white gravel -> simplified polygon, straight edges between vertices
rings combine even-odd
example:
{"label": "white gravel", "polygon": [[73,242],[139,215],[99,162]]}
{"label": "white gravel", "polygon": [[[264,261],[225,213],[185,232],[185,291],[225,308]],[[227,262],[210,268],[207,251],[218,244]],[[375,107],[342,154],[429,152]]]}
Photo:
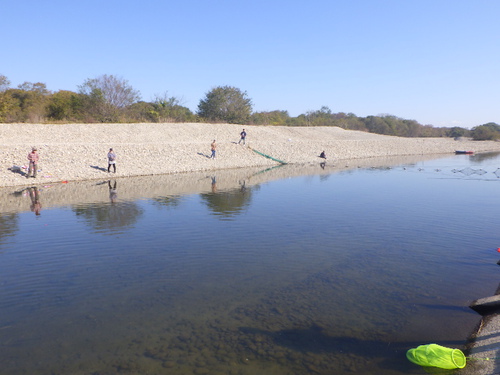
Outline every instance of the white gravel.
{"label": "white gravel", "polygon": [[[29,124],[0,124],[0,187],[34,184],[34,178],[26,179],[27,156],[33,146],[37,146],[40,157],[37,183],[101,179],[110,177],[107,172],[107,152],[111,146],[117,154],[117,173],[112,177],[157,175],[184,172],[209,171],[233,168],[245,168],[277,165],[277,162],[255,153],[253,149],[290,164],[319,163],[318,154],[324,150],[330,163],[351,159],[411,155],[453,154],[455,150],[500,151],[500,142],[487,141],[481,142],[466,140],[457,141],[447,138],[404,138],[379,135],[356,131],[349,131],[334,127],[247,126],[224,124],[202,124],[198,123],[178,124],[163,123],[159,124],[69,124],[61,125]],[[211,141],[217,140],[217,156],[215,160],[209,159]],[[238,145],[239,134],[244,127],[247,133],[246,146]]]}

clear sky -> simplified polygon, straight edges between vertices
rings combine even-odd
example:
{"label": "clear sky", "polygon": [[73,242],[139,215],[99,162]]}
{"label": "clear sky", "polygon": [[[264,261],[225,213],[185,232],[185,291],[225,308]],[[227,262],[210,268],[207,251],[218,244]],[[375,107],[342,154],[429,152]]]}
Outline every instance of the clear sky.
{"label": "clear sky", "polygon": [[181,98],[184,106],[196,112],[199,101],[214,87],[228,84],[246,92],[253,102],[255,111],[287,110],[292,117],[327,105],[333,112],[353,113],[359,116],[389,114],[435,126],[459,126],[468,128],[490,122],[500,123],[500,0],[174,0],[43,0],[1,0],[0,5],[0,73],[8,77],[13,88],[24,82],[44,82],[49,90],[76,90],[86,79],[109,74],[125,79],[148,101],[164,94]]}

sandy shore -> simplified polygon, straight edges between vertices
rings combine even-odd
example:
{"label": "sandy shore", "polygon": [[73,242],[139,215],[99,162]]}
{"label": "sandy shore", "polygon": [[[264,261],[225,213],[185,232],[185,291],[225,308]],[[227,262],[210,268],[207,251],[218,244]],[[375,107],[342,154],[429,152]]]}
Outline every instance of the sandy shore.
{"label": "sandy shore", "polygon": [[[343,163],[348,160],[408,155],[422,155],[453,154],[455,150],[500,151],[500,142],[478,142],[466,140],[457,141],[447,138],[400,138],[355,131],[348,131],[334,127],[310,127],[248,126],[221,124],[79,124],[57,125],[27,124],[0,124],[0,152],[2,163],[0,170],[0,187],[30,185],[34,183],[34,179],[25,177],[27,156],[33,145],[38,148],[40,156],[39,170],[36,183],[108,179],[106,154],[111,146],[117,154],[117,173],[111,177],[141,176],[171,174],[182,172],[202,172],[226,169],[274,166],[277,162],[255,153],[253,149],[290,164],[318,164],[321,160],[318,156],[321,151],[326,151],[328,165]],[[239,134],[244,127],[248,135],[246,146],[238,145]],[[211,141],[217,140],[217,156],[215,160],[209,158]]]}

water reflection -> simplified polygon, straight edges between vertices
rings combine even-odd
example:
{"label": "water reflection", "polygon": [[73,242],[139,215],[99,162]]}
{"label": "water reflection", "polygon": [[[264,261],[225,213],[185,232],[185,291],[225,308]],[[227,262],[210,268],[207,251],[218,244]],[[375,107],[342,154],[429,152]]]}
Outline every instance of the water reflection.
{"label": "water reflection", "polygon": [[108,182],[109,192],[110,202],[112,203],[116,203],[118,198],[117,189],[117,181],[115,180],[112,186],[111,180],[108,181]]}
{"label": "water reflection", "polygon": [[183,198],[183,196],[179,195],[174,195],[170,196],[162,196],[151,199],[154,205],[162,206],[171,208],[175,208],[179,206],[182,202]]}
{"label": "water reflection", "polygon": [[[40,221],[31,214],[32,197],[27,190],[14,194],[0,190],[0,221],[0,308],[1,374],[235,374],[375,374],[398,375],[419,372],[404,357],[405,350],[431,340],[459,347],[479,318],[465,310],[469,299],[481,297],[496,287],[495,251],[484,250],[499,240],[494,212],[498,195],[495,183],[446,178],[453,169],[466,169],[470,160],[450,157],[443,162],[429,161],[388,169],[386,162],[367,161],[364,168],[319,168],[317,163],[305,166],[146,177],[47,185],[37,189],[45,207]],[[125,233],[114,238],[95,234]],[[493,172],[492,164],[480,167]],[[463,212],[475,220],[463,220]]]}
{"label": "water reflection", "polygon": [[117,183],[116,179],[112,182],[110,179],[107,184],[110,204],[98,203],[87,205],[77,205],[72,208],[78,218],[83,218],[85,223],[93,229],[93,231],[108,234],[113,234],[121,232],[133,226],[143,214],[143,210],[139,207],[137,203],[124,201],[118,202]]}
{"label": "water reflection", "polygon": [[479,164],[485,161],[489,160],[493,160],[497,158],[500,154],[500,153],[496,152],[488,152],[484,153],[480,153],[468,156],[470,160],[471,163],[475,164]]}
{"label": "water reflection", "polygon": [[216,193],[217,191],[217,187],[216,176],[212,176],[211,179],[211,189],[212,193]]}
{"label": "water reflection", "polygon": [[233,218],[242,213],[250,206],[253,192],[254,191],[259,189],[259,185],[254,185],[248,188],[245,180],[239,181],[239,188],[226,190],[222,191],[218,191],[217,184],[217,180],[216,176],[211,176],[211,193],[203,193],[199,195],[203,203],[209,208],[212,213],[225,219]]}
{"label": "water reflection", "polygon": [[18,214],[14,213],[7,213],[5,214],[0,214],[0,245],[5,242],[8,237],[13,237],[18,230]]}
{"label": "water reflection", "polygon": [[77,206],[72,209],[78,218],[82,218],[87,225],[93,229],[93,231],[105,234],[113,234],[120,233],[134,225],[142,214],[143,211],[137,204],[129,202],[118,203],[120,204],[106,205],[99,204],[93,205]]}
{"label": "water reflection", "polygon": [[39,191],[37,187],[31,187],[27,188],[29,196],[30,196],[31,202],[30,208],[32,212],[34,212],[36,216],[39,216],[41,213],[42,206],[40,202],[40,198]]}
{"label": "water reflection", "polygon": [[[52,183],[37,187],[39,192],[43,195],[43,205],[45,210],[55,207],[67,205],[78,205],[111,202],[111,192],[114,199],[115,182],[119,187],[119,200],[123,202],[138,199],[157,199],[161,197],[175,197],[196,194],[201,192],[206,194],[223,191],[240,190],[243,186],[249,189],[254,186],[271,181],[297,176],[310,175],[319,175],[327,178],[330,174],[351,172],[361,168],[368,168],[400,164],[406,164],[409,170],[416,161],[425,159],[421,157],[406,157],[376,158],[354,160],[336,165],[325,164],[325,169],[315,163],[308,165],[282,165],[264,169],[260,168],[252,168],[217,171],[216,175],[207,176],[206,172],[165,175],[150,177],[144,177],[122,178],[109,181],[87,181],[63,183]],[[26,188],[0,188],[0,212],[23,212],[31,207],[25,203]],[[104,195],[102,185],[106,185],[109,194]]]}

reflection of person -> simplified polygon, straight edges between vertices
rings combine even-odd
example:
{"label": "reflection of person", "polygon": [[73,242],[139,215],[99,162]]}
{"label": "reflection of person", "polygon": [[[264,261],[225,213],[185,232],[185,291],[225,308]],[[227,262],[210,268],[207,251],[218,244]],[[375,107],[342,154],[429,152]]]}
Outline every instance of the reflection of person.
{"label": "reflection of person", "polygon": [[246,133],[244,128],[243,130],[240,134],[240,139],[238,143],[239,145],[242,141],[244,146],[245,145]]}
{"label": "reflection of person", "polygon": [[216,155],[216,140],[213,140],[212,144],[211,145],[211,157],[209,158],[215,159]]}
{"label": "reflection of person", "polygon": [[29,166],[28,172],[25,178],[29,178],[32,173],[33,173],[33,178],[36,178],[37,172],[38,167],[39,155],[37,152],[37,148],[33,147],[31,152],[28,154]]}
{"label": "reflection of person", "polygon": [[325,169],[326,163],[325,162],[321,162],[320,165],[321,168],[324,169]]}
{"label": "reflection of person", "polygon": [[108,161],[108,174],[110,171],[111,166],[113,166],[114,173],[116,173],[116,155],[113,150],[111,147],[107,155]]}
{"label": "reflection of person", "polygon": [[108,183],[109,191],[109,195],[111,203],[115,203],[117,200],[117,183],[115,179],[114,183],[112,187],[111,180],[109,180]]}
{"label": "reflection of person", "polygon": [[31,205],[30,207],[31,211],[35,213],[36,216],[39,216],[42,206],[40,202],[39,196],[39,192],[37,187],[29,187],[28,190],[31,201]]}
{"label": "reflection of person", "polygon": [[325,151],[322,151],[319,157],[325,159],[326,159],[326,156]]}
{"label": "reflection of person", "polygon": [[217,191],[217,189],[216,176],[212,176],[214,177],[211,177],[212,183],[211,181],[212,193],[216,193]]}

